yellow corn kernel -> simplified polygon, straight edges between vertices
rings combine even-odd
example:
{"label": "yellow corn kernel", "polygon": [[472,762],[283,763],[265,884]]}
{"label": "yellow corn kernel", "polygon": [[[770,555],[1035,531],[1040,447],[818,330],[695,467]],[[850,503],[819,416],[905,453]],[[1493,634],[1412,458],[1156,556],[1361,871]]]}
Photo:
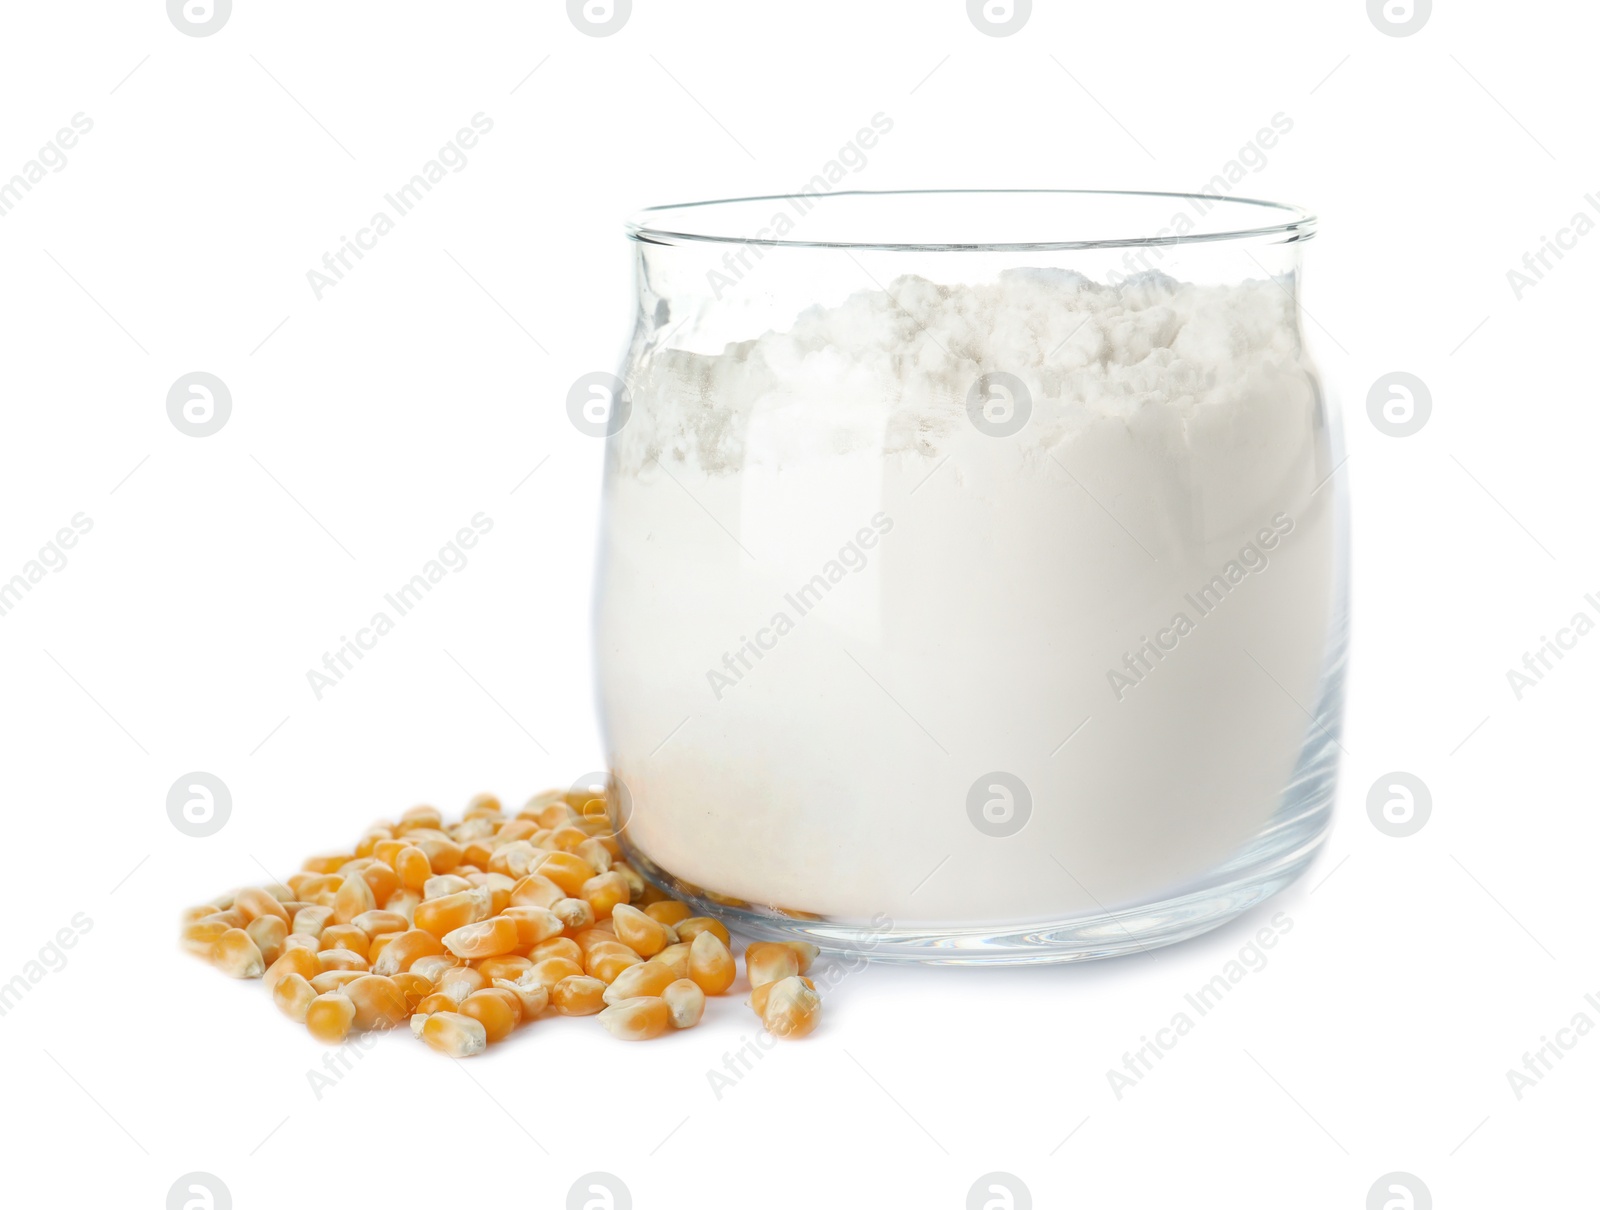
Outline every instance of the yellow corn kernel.
{"label": "yellow corn kernel", "polygon": [[629,884],[632,900],[640,900],[644,895],[648,884],[637,871],[624,861],[614,861],[610,868],[622,874]]}
{"label": "yellow corn kernel", "polygon": [[569,976],[581,975],[586,972],[577,962],[565,957],[550,957],[537,962],[519,982],[533,982],[551,990],[560,980]]}
{"label": "yellow corn kernel", "polygon": [[608,945],[595,945],[586,955],[584,971],[608,984],[615,980],[628,967],[642,964],[643,960],[636,952],[618,943],[614,942]]}
{"label": "yellow corn kernel", "polygon": [[480,840],[461,840],[461,863],[456,869],[464,869],[469,866],[479,870],[488,870],[490,861],[494,858],[496,840],[491,836],[486,836]]}
{"label": "yellow corn kernel", "polygon": [[403,889],[398,876],[388,865],[374,861],[359,871],[361,877],[368,885],[372,893],[374,906],[387,903],[391,896]]}
{"label": "yellow corn kernel", "polygon": [[819,947],[811,943],[799,941],[786,941],[778,943],[790,948],[797,956],[799,963],[799,974],[804,975],[809,971],[814,961],[820,953]]}
{"label": "yellow corn kernel", "polygon": [[509,955],[488,958],[478,961],[474,965],[492,985],[496,980],[502,979],[513,980],[519,978],[533,967],[533,962],[527,957]]}
{"label": "yellow corn kernel", "polygon": [[453,1000],[458,1004],[472,993],[483,989],[489,985],[488,980],[478,971],[469,967],[462,966],[452,968],[444,973],[436,983],[435,990]]}
{"label": "yellow corn kernel", "polygon": [[289,929],[281,916],[261,915],[252,920],[244,929],[260,950],[264,962],[269,966],[280,957],[284,949]]}
{"label": "yellow corn kernel", "polygon": [[388,944],[372,962],[372,967],[375,973],[388,976],[411,970],[417,960],[425,957],[444,954],[445,950],[440,941],[430,933],[420,929],[413,928],[404,932]]}
{"label": "yellow corn kernel", "polygon": [[595,869],[602,872],[609,872],[613,863],[613,852],[602,840],[588,837],[572,851]]}
{"label": "yellow corn kernel", "polygon": [[524,977],[514,981],[502,978],[493,979],[492,986],[516,995],[521,1003],[524,1022],[531,1021],[546,1009],[549,1003],[549,991],[541,984],[530,981]]}
{"label": "yellow corn kernel", "polygon": [[473,884],[464,877],[456,874],[432,875],[424,883],[421,890],[421,896],[424,901],[438,898],[471,890]]}
{"label": "yellow corn kernel", "polygon": [[[303,863],[303,868],[307,873],[319,875],[331,875],[353,858],[353,854],[327,854],[312,856]],[[301,887],[297,887],[291,877],[290,884],[302,899],[309,898]]]}
{"label": "yellow corn kernel", "polygon": [[488,958],[510,953],[518,948],[519,935],[516,923],[507,917],[494,918],[457,928],[444,936],[443,943],[449,951],[464,959]]}
{"label": "yellow corn kernel", "polygon": [[736,973],[734,958],[726,945],[712,931],[704,931],[696,935],[691,943],[689,966],[689,977],[708,995],[722,994],[733,983]]}
{"label": "yellow corn kernel", "polygon": [[407,928],[413,919],[415,910],[421,901],[421,894],[408,890],[400,890],[391,895],[384,905],[384,910],[401,916],[408,922]]}
{"label": "yellow corn kernel", "polygon": [[436,874],[449,873],[462,863],[463,855],[463,846],[442,835],[414,835],[412,843],[423,851],[428,858],[432,871]]}
{"label": "yellow corn kernel", "polygon": [[505,908],[500,917],[514,922],[518,935],[517,950],[526,952],[548,940],[556,938],[561,934],[565,926],[563,921],[548,909],[515,906]]}
{"label": "yellow corn kernel", "polygon": [[579,947],[585,956],[591,948],[598,944],[618,944],[614,931],[608,927],[610,922],[606,921],[601,924],[577,930],[571,934],[571,938]]}
{"label": "yellow corn kernel", "polygon": [[300,908],[293,917],[291,931],[318,937],[327,926],[333,922],[333,908],[324,906],[312,905]]}
{"label": "yellow corn kernel", "polygon": [[[778,987],[778,982],[772,982],[753,987],[747,1002],[758,1017],[764,1017],[768,1000],[773,988]],[[802,983],[815,992],[815,984],[808,978],[800,976]]]}
{"label": "yellow corn kernel", "polygon": [[371,887],[358,872],[345,877],[333,900],[333,920],[339,924],[348,924],[360,913],[376,909],[377,903]]}
{"label": "yellow corn kernel", "polygon": [[399,856],[406,848],[411,847],[406,840],[390,837],[386,837],[377,841],[369,855],[375,860],[386,865],[400,873],[397,863]]}
{"label": "yellow corn kernel", "polygon": [[665,1000],[659,997],[645,996],[623,1000],[604,1009],[598,1016],[599,1022],[614,1036],[624,1040],[645,1040],[656,1037],[667,1029],[670,1019],[670,1010]]}
{"label": "yellow corn kernel", "polygon": [[420,1036],[431,1047],[453,1058],[463,1058],[481,1054],[488,1046],[487,1032],[480,1022],[459,1012],[440,1012],[428,1016],[422,1025]]}
{"label": "yellow corn kernel", "polygon": [[319,950],[345,949],[365,959],[369,958],[370,942],[367,934],[355,924],[334,924],[325,928],[319,939]]}
{"label": "yellow corn kernel", "polygon": [[364,976],[368,972],[352,970],[330,970],[319,973],[310,980],[311,987],[319,994],[324,994],[341,989],[355,980]]}
{"label": "yellow corn kernel", "polygon": [[314,954],[320,950],[320,939],[310,934],[298,933],[291,933],[285,938],[284,945],[285,949],[300,947],[308,949]]}
{"label": "yellow corn kernel", "polygon": [[537,821],[542,828],[553,829],[575,821],[581,817],[565,800],[544,805],[538,812]]}
{"label": "yellow corn kernel", "polygon": [[525,876],[514,884],[511,895],[511,904],[515,906],[527,906],[548,908],[565,897],[566,893],[552,881],[540,874],[534,873]]}
{"label": "yellow corn kernel", "polygon": [[233,927],[225,921],[214,919],[208,916],[185,926],[181,934],[183,946],[191,952],[208,958],[216,942]]}
{"label": "yellow corn kernel", "polygon": [[433,876],[431,863],[426,853],[421,848],[407,843],[399,849],[391,864],[405,889],[422,894],[426,882]]}
{"label": "yellow corn kernel", "polygon": [[772,984],[760,1018],[768,1032],[779,1038],[798,1039],[812,1032],[819,1020],[821,1000],[810,981],[792,974]]}
{"label": "yellow corn kernel", "polygon": [[413,1016],[427,1016],[439,1012],[451,1012],[456,1011],[456,1001],[440,993],[435,992],[427,995],[415,1005]]}
{"label": "yellow corn kernel", "polygon": [[603,997],[606,1004],[614,1004],[622,1000],[642,996],[659,996],[677,977],[671,967],[653,960],[628,967],[620,972],[607,986]]}
{"label": "yellow corn kernel", "polygon": [[404,995],[393,980],[383,976],[369,974],[352,981],[342,988],[342,992],[355,1006],[354,1028],[361,1032],[392,1028],[408,1017],[410,1012]]}
{"label": "yellow corn kernel", "polygon": [[705,993],[692,979],[678,978],[666,986],[659,994],[669,1007],[669,1024],[675,1029],[691,1028],[701,1020],[705,1005]]}
{"label": "yellow corn kernel", "polygon": [[261,952],[248,933],[238,928],[230,928],[217,938],[211,949],[211,961],[224,973],[236,978],[259,978],[265,973],[266,965]]}
{"label": "yellow corn kernel", "polygon": [[629,903],[630,893],[626,880],[619,873],[608,871],[588,879],[581,889],[582,900],[588,904],[595,919],[608,919],[616,907]]}
{"label": "yellow corn kernel", "polygon": [[353,1002],[340,991],[317,995],[307,1007],[305,1022],[309,1031],[317,1040],[327,1044],[336,1044],[344,1042],[349,1034],[356,1015],[356,1008]]}
{"label": "yellow corn kernel", "polygon": [[402,826],[433,828],[440,828],[443,823],[443,816],[439,809],[429,805],[419,805],[408,809],[401,814],[400,821]]}
{"label": "yellow corn kernel", "polygon": [[442,945],[438,945],[440,952],[434,955],[428,955],[415,959],[410,966],[409,971],[420,975],[436,985],[446,972],[461,965],[460,960],[444,951]]}
{"label": "yellow corn kernel", "polygon": [[264,890],[252,887],[242,889],[236,894],[233,909],[243,913],[246,923],[264,915],[270,915],[281,919],[286,925],[290,922],[289,917],[277,899]]}
{"label": "yellow corn kernel", "polygon": [[487,1042],[492,1043],[501,1041],[513,1031],[522,1019],[521,1000],[513,994],[490,987],[473,993],[463,999],[457,1011],[479,1022],[484,1028]]}
{"label": "yellow corn kernel", "polygon": [[358,954],[347,949],[335,948],[318,951],[317,957],[322,971],[338,970],[366,972],[369,968],[368,962]]}
{"label": "yellow corn kernel", "polygon": [[663,924],[675,926],[682,921],[692,917],[694,911],[686,904],[672,899],[666,899],[650,904],[644,908],[645,914]]}
{"label": "yellow corn kernel", "polygon": [[317,994],[307,980],[299,974],[290,973],[274,986],[271,993],[275,1004],[287,1016],[298,1023],[305,1023],[308,1009]]}
{"label": "yellow corn kernel", "polygon": [[496,844],[507,844],[517,840],[524,840],[529,839],[540,829],[536,821],[525,819],[514,819],[506,822],[500,826],[494,834]]}
{"label": "yellow corn kernel", "polygon": [[351,923],[371,938],[385,933],[406,931],[409,927],[408,920],[401,914],[384,910],[373,910],[357,916]]}
{"label": "yellow corn kernel", "polygon": [[390,944],[403,934],[402,930],[377,934],[371,939],[366,957],[370,966],[375,966],[383,951]]}
{"label": "yellow corn kernel", "polygon": [[646,915],[643,911],[626,904],[619,904],[613,910],[611,918],[618,939],[643,957],[650,957],[678,940],[677,936],[664,924]]}
{"label": "yellow corn kernel", "polygon": [[207,919],[222,921],[227,923],[229,927],[244,928],[251,918],[243,910],[236,906],[223,909],[215,909]]}
{"label": "yellow corn kernel", "polygon": [[669,946],[653,957],[651,961],[661,963],[673,970],[677,978],[688,978],[691,943],[680,942]]}
{"label": "yellow corn kernel", "polygon": [[716,936],[725,947],[731,948],[731,937],[726,927],[719,921],[711,917],[701,916],[693,916],[676,923],[674,927],[680,941],[691,942],[702,932],[709,932]]}
{"label": "yellow corn kernel", "polygon": [[587,862],[574,854],[554,851],[541,854],[528,872],[540,874],[561,888],[567,896],[576,897],[580,895],[583,885],[598,872]]}
{"label": "yellow corn kernel", "polygon": [[748,945],[745,952],[745,967],[749,983],[753,988],[799,974],[799,960],[795,952],[787,947],[773,943],[757,943]]}
{"label": "yellow corn kernel", "polygon": [[597,978],[584,975],[570,975],[560,980],[549,993],[550,1003],[557,1013],[564,1016],[586,1016],[598,1014],[607,1006],[604,997],[607,985]]}
{"label": "yellow corn kernel", "polygon": [[392,840],[392,833],[386,828],[373,828],[364,833],[358,842],[355,849],[355,855],[359,857],[374,856],[376,848],[381,842]]}
{"label": "yellow corn kernel", "polygon": [[568,932],[575,933],[596,924],[596,912],[589,902],[580,898],[571,897],[558,900],[550,909],[562,922],[564,927]]}
{"label": "yellow corn kernel", "polygon": [[567,958],[581,966],[583,959],[583,951],[573,939],[566,937],[554,937],[533,947],[529,954],[529,958],[534,964],[548,957],[562,957]]}
{"label": "yellow corn kernel", "polygon": [[441,940],[449,933],[466,925],[486,920],[491,913],[488,893],[477,888],[425,901],[417,906],[414,918],[415,927],[430,933]]}
{"label": "yellow corn kernel", "polygon": [[278,982],[291,975],[298,975],[308,981],[321,973],[322,969],[316,953],[311,950],[289,946],[265,972],[264,982],[269,992],[274,991]]}
{"label": "yellow corn kernel", "polygon": [[487,867],[489,871],[518,880],[526,876],[547,851],[527,840],[514,840],[502,844],[496,841]]}
{"label": "yellow corn kernel", "polygon": [[490,873],[482,876],[484,880],[483,884],[491,896],[491,910],[493,914],[500,914],[511,906],[511,891],[517,881],[505,875]]}
{"label": "yellow corn kernel", "polygon": [[475,818],[487,815],[499,815],[502,811],[502,804],[496,795],[488,792],[481,792],[473,795],[463,813],[464,818]]}
{"label": "yellow corn kernel", "polygon": [[402,972],[391,977],[405,1000],[409,1011],[415,1011],[416,1005],[433,992],[433,984],[428,980],[414,973]]}
{"label": "yellow corn kernel", "polygon": [[588,833],[577,827],[570,824],[566,824],[552,830],[544,844],[550,848],[572,853],[576,852],[577,846],[590,839]]}

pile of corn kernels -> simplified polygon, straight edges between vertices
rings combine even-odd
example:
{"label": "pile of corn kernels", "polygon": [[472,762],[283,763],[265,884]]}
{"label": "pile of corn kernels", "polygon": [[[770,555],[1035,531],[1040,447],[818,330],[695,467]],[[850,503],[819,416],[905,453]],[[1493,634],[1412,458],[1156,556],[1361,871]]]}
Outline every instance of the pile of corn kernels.
{"label": "pile of corn kernels", "polygon": [[[509,817],[493,795],[476,796],[459,822],[446,826],[438,809],[418,806],[369,830],[352,851],[313,857],[286,885],[244,889],[183,913],[182,944],[234,978],[262,978],[281,1011],[324,1043],[338,1044],[354,1033],[390,1029],[409,1020],[412,1032],[444,1055],[474,1056],[540,1015],[593,1016],[618,1039],[643,1040],[699,1023],[708,997],[728,992],[738,971],[725,924],[666,896],[623,861],[603,801],[586,791],[548,791]],[[804,942],[762,942],[744,950],[751,1005],[770,1034],[785,1038],[804,1037],[817,1024],[821,1000],[806,973],[818,950]]]}

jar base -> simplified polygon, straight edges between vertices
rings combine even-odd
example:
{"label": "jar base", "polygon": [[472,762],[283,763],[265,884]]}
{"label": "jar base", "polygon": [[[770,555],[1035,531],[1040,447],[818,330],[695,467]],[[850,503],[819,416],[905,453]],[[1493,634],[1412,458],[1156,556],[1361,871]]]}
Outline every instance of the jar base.
{"label": "jar base", "polygon": [[1158,948],[1191,938],[1227,923],[1293,882],[1312,863],[1330,828],[1339,762],[1347,615],[1341,600],[1315,710],[1293,775],[1268,826],[1247,846],[1207,876],[1163,899],[1057,920],[959,925],[924,923],[901,926],[892,921],[846,921],[782,911],[772,907],[734,901],[683,881],[642,853],[622,829],[617,837],[630,864],[662,890],[750,939],[807,941],[829,954],[881,962],[956,965],[1033,965],[1095,960]]}
{"label": "jar base", "polygon": [[1064,920],[1013,925],[889,927],[780,914],[770,909],[734,906],[693,890],[630,846],[626,859],[648,879],[701,914],[714,915],[748,939],[811,942],[825,953],[879,962],[943,965],[1034,965],[1087,961],[1149,950],[1183,941],[1225,924],[1290,884],[1308,867],[1322,845],[1324,830],[1274,863],[1271,869],[1254,868],[1245,876],[1153,903]]}

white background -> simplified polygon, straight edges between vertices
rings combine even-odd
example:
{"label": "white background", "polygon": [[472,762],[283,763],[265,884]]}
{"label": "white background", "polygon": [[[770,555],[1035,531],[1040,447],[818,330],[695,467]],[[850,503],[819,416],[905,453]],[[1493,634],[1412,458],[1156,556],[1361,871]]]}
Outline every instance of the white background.
{"label": "white background", "polygon": [[[0,623],[0,719],[9,809],[0,982],[15,976],[79,912],[94,926],[0,1021],[8,1106],[5,1179],[12,1204],[161,1206],[180,1173],[214,1173],[242,1209],[372,1197],[558,1207],[581,1172],[615,1173],[641,1208],[719,1204],[961,1207],[980,1173],[1014,1173],[1039,1205],[1362,1206],[1380,1174],[1415,1173],[1438,1206],[1574,1205],[1592,1192],[1599,1038],[1589,1033],[1519,1101],[1505,1074],[1600,996],[1594,943],[1592,751],[1600,638],[1589,637],[1519,702],[1504,675],[1600,589],[1594,510],[1593,286],[1600,236],[1588,236],[1518,301],[1505,274],[1600,191],[1592,123],[1593,9],[1572,4],[1441,3],[1419,34],[1386,37],[1358,1],[1038,5],[1019,34],[984,36],[957,1],[640,0],[619,34],[585,37],[553,0],[440,5],[241,0],[216,35],[180,35],[158,1],[7,5],[0,40],[0,180],[10,177],[80,111],[94,129],[1,220],[0,580],[17,573],[79,511],[94,528]],[[704,1074],[756,1031],[732,996],[689,1033],[629,1048],[586,1021],[543,1021],[470,1065],[441,1060],[408,1036],[385,1038],[318,1100],[305,1077],[324,1049],[278,1016],[258,985],[233,984],[175,949],[178,909],[353,839],[370,820],[425,800],[455,811],[480,788],[512,801],[600,765],[586,645],[601,445],[573,429],[563,402],[575,377],[615,366],[632,307],[622,218],[644,204],[796,189],[879,111],[895,122],[852,185],[1195,189],[1281,111],[1294,127],[1238,192],[1306,204],[1323,219],[1307,259],[1307,335],[1346,412],[1354,522],[1354,648],[1339,816],[1323,856],[1301,882],[1244,920],[1178,948],[1096,965],[1008,971],[874,968],[843,980],[816,1036],[778,1049],[719,1100]],[[471,559],[319,702],[304,675],[478,511],[495,521]],[[495,123],[469,160],[319,302],[305,274],[480,111]],[[1281,911],[1294,923],[1258,969],[1119,1100],[1106,1078]],[[198,768],[231,787],[234,814],[218,836],[191,840],[167,822],[167,787]],[[1417,436],[1388,438],[1366,419],[1367,387],[1391,369],[1426,381],[1434,412]],[[192,369],[218,374],[233,392],[227,427],[195,440],[167,420],[166,390]],[[1393,840],[1367,820],[1367,789],[1395,769],[1424,779],[1434,813],[1417,835]]]}

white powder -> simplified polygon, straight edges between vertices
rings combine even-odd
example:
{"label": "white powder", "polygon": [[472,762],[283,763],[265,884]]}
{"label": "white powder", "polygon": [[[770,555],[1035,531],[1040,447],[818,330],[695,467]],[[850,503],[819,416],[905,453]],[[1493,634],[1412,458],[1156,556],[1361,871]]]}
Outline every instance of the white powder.
{"label": "white powder", "polygon": [[[1316,490],[1330,468],[1322,403],[1302,356],[1292,298],[1274,281],[1204,288],[1153,275],[1115,288],[1046,270],[1008,272],[988,284],[945,286],[905,277],[711,356],[643,344],[629,369],[634,411],[610,447],[598,628],[603,720],[614,768],[633,796],[630,840],[665,871],[716,894],[847,920],[887,914],[899,926],[1052,920],[1165,897],[1212,871],[1262,831],[1292,777],[1323,668],[1333,586],[1333,492]],[[968,417],[967,393],[980,374],[1015,374],[1031,396],[1031,416],[1014,436],[988,436]],[[1009,838],[984,834],[968,815],[968,790],[996,770],[1019,778],[1033,804],[1025,827]]]}

